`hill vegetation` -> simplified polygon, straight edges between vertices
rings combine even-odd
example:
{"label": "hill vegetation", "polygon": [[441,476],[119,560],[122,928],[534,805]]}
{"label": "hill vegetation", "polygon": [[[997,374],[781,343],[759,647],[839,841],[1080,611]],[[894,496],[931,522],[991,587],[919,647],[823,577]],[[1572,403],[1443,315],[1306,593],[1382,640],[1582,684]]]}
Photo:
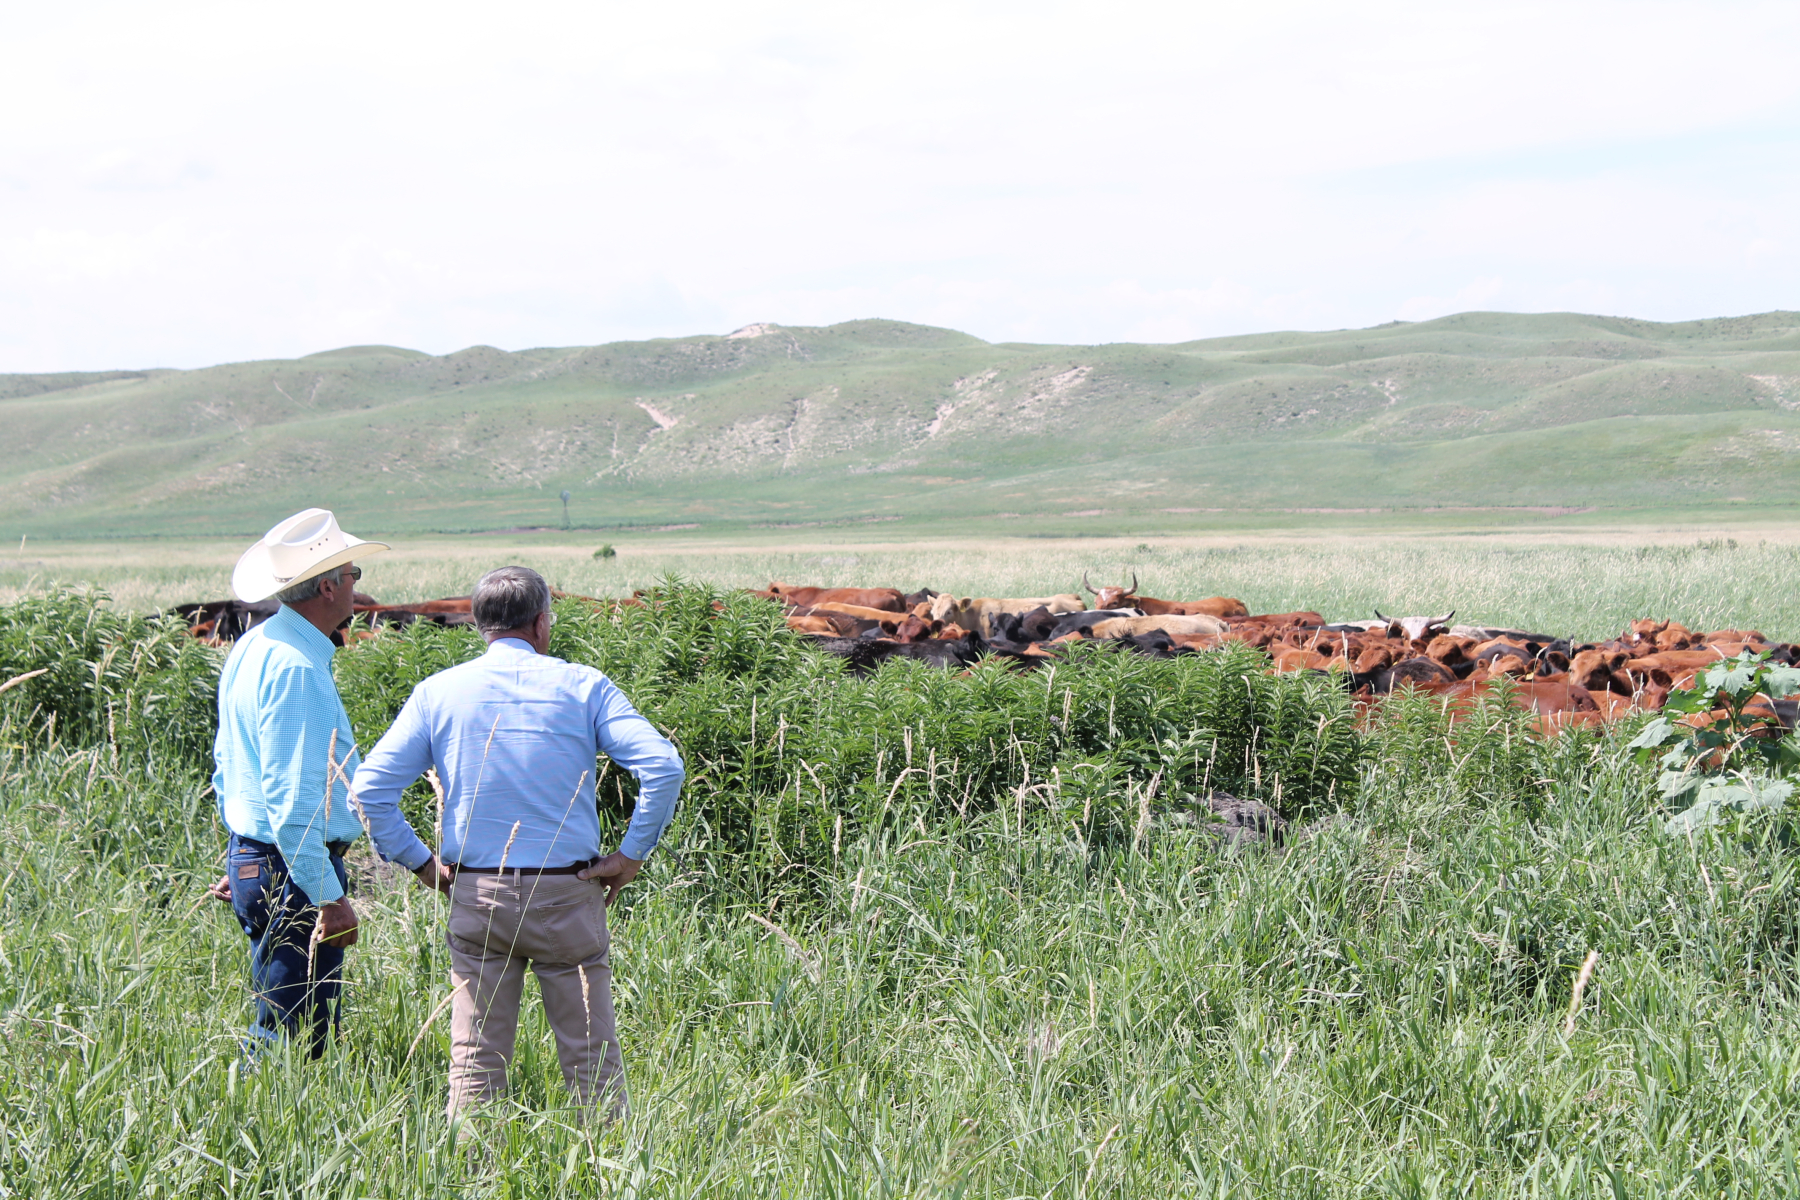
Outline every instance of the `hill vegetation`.
{"label": "hill vegetation", "polygon": [[573,522],[586,527],[684,525],[720,530],[824,522],[997,523],[995,529],[1181,527],[1267,510],[1597,509],[1610,511],[1774,507],[1800,500],[1800,312],[1670,324],[1567,314],[1471,314],[1334,333],[1279,333],[1165,345],[1050,346],[989,343],[952,331],[877,319],[809,329],[757,324],[732,334],[511,353],[482,345],[439,357],[381,345],[201,369],[0,376],[0,410],[11,452],[0,467],[0,534],[251,533],[328,491],[341,514],[377,514],[395,532],[560,525],[566,488]]}

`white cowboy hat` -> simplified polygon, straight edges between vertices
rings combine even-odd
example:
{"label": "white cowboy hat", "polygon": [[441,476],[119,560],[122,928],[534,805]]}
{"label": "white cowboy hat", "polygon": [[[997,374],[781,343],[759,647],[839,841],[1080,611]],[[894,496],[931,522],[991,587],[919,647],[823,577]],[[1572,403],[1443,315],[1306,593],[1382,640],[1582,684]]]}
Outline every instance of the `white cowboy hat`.
{"label": "white cowboy hat", "polygon": [[280,522],[241,556],[233,572],[232,588],[240,600],[251,602],[263,600],[297,583],[318,576],[335,567],[390,549],[387,544],[359,539],[342,532],[332,511],[312,507]]}

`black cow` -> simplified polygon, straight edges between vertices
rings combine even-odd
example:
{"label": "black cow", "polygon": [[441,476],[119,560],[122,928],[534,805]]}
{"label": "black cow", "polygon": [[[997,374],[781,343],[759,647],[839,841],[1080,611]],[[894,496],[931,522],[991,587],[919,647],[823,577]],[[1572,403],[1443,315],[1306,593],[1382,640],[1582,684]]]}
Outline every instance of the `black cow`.
{"label": "black cow", "polygon": [[249,630],[275,614],[281,605],[274,599],[253,602],[229,599],[175,606],[172,612],[183,619],[194,636],[216,642],[234,641]]}
{"label": "black cow", "polygon": [[908,643],[884,639],[857,637],[828,637],[813,635],[812,640],[820,649],[845,659],[848,667],[854,674],[865,675],[890,658],[905,658],[944,668],[958,668],[970,665],[979,660],[985,648],[979,638],[952,639],[931,639]]}
{"label": "black cow", "polygon": [[995,629],[1005,641],[1024,644],[1053,640],[1090,627],[1100,621],[1123,616],[1142,616],[1141,612],[1135,609],[1109,609],[1060,614],[1051,613],[1048,607],[1041,605],[1023,614],[1001,614],[994,618]]}

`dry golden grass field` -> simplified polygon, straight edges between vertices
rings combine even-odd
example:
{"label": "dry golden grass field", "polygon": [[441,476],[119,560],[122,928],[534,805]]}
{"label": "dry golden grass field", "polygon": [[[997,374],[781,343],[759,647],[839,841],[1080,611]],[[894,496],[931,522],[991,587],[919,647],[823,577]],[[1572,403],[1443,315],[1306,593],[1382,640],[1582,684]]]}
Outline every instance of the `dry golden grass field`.
{"label": "dry golden grass field", "polygon": [[[1772,637],[1800,639],[1800,523],[1710,528],[1629,526],[1520,531],[1352,533],[1303,529],[1136,538],[928,538],[912,541],[800,539],[767,535],[725,540],[668,534],[620,539],[615,558],[596,559],[597,534],[538,532],[394,537],[392,552],[369,559],[362,589],[389,604],[466,593],[482,571],[511,561],[534,566],[565,591],[604,596],[627,594],[671,574],[724,587],[762,587],[774,579],[803,584],[921,587],[974,595],[1035,595],[1080,590],[1084,570],[1096,584],[1137,574],[1144,594],[1176,598],[1221,594],[1239,596],[1255,611],[1316,610],[1333,619],[1364,618],[1378,605],[1385,612],[1455,611],[1469,621],[1593,637],[1614,633],[1633,616],[1675,616],[1694,627],[1762,627]],[[144,611],[229,595],[229,572],[246,539],[37,540],[0,552],[0,604],[60,584],[87,583],[106,591],[121,608]],[[380,538],[382,530],[358,528],[359,536]]]}

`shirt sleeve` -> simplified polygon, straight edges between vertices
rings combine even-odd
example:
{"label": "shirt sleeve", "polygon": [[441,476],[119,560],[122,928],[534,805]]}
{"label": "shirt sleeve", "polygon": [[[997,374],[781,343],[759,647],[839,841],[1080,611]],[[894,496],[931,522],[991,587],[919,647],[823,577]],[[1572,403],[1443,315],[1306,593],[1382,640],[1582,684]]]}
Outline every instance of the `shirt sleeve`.
{"label": "shirt sleeve", "polygon": [[225,786],[225,760],[228,750],[229,732],[227,726],[227,718],[222,702],[220,706],[219,726],[213,751],[214,769],[210,781],[214,799],[214,805],[223,825]]}
{"label": "shirt sleeve", "polygon": [[[322,686],[319,671],[290,667],[275,674],[264,685],[259,705],[258,737],[266,815],[292,879],[316,907],[331,904],[344,894],[331,866],[325,844],[327,781],[326,760],[332,732],[337,728],[337,702],[326,675]],[[343,785],[334,781],[330,802],[333,809],[350,804]],[[349,754],[350,745],[339,745],[339,755]]]}
{"label": "shirt sleeve", "polygon": [[[232,731],[230,725],[231,716],[227,699],[232,679],[230,655],[222,669],[218,688],[217,709],[217,728],[213,753],[214,770],[211,779],[215,810],[219,815],[221,824],[225,824],[224,815],[226,784],[226,761],[230,751]],[[236,648],[235,644],[231,653],[235,654]]]}
{"label": "shirt sleeve", "polygon": [[640,783],[639,797],[619,850],[628,857],[639,861],[648,858],[674,815],[678,795],[685,778],[685,768],[676,747],[635,710],[622,693],[608,681],[602,686],[595,727],[598,746],[616,764],[631,773]]}
{"label": "shirt sleeve", "polygon": [[353,783],[371,839],[382,858],[415,871],[430,861],[432,851],[406,820],[398,804],[403,791],[433,765],[434,758],[428,727],[416,694],[408,699],[394,722],[357,769]]}

